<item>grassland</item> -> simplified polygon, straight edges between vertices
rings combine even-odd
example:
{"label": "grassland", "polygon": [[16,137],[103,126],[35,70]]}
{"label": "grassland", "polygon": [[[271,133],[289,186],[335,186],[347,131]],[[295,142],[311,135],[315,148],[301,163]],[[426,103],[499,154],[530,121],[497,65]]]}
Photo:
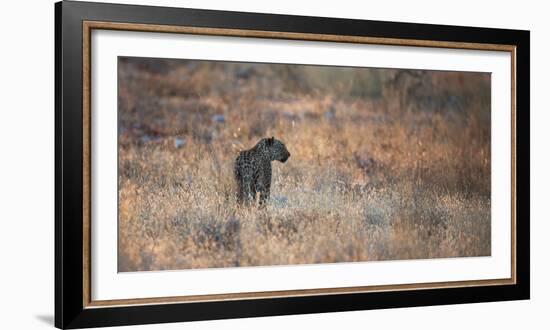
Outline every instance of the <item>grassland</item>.
{"label": "grassland", "polygon": [[[276,65],[120,58],[119,66],[119,271],[132,271],[361,261],[476,256],[491,254],[490,200],[490,79],[488,74]],[[273,136],[283,141],[293,156],[285,164],[273,163],[272,199],[265,208],[241,207],[236,201],[233,163],[239,151],[250,148],[261,138]]]}

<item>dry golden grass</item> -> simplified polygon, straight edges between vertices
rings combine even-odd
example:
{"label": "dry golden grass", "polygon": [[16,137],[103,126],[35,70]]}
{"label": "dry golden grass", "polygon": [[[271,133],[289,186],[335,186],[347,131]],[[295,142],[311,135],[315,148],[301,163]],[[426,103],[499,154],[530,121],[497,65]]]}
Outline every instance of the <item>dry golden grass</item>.
{"label": "dry golden grass", "polygon": [[[119,68],[119,271],[132,271],[361,261],[476,256],[490,255],[490,111],[487,99],[490,89],[488,75],[440,72],[399,74],[397,70],[379,70],[201,62],[121,59]],[[266,208],[242,207],[236,203],[233,163],[240,149],[251,148],[261,137],[274,136],[285,143],[292,156],[286,164],[274,163],[271,199]]]}

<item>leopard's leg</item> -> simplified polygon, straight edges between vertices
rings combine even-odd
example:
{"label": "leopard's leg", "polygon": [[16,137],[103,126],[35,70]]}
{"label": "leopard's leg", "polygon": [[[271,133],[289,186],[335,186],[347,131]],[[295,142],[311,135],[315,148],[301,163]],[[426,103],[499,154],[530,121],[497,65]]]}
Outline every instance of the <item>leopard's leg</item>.
{"label": "leopard's leg", "polygon": [[266,204],[265,203],[269,200],[270,196],[270,194],[269,189],[265,190],[265,189],[260,192],[259,200],[259,204],[262,206]]}
{"label": "leopard's leg", "polygon": [[259,198],[259,202],[260,206],[263,206],[268,201],[270,197],[271,175],[271,168],[269,168],[269,172],[263,173],[263,174],[259,179],[257,182],[257,189],[260,194]]}
{"label": "leopard's leg", "polygon": [[254,182],[251,182],[250,187],[250,191],[249,200],[253,202],[256,200],[256,196],[258,192],[257,187]]}
{"label": "leopard's leg", "polygon": [[251,202],[255,199],[255,195],[256,193],[254,188],[253,179],[249,177],[245,176],[243,179],[242,186],[242,191],[243,199],[246,203],[250,203]]}
{"label": "leopard's leg", "polygon": [[240,180],[239,178],[237,181],[237,195],[236,193],[237,201],[240,205],[241,204],[243,203],[245,198],[244,193],[244,189],[241,178]]}

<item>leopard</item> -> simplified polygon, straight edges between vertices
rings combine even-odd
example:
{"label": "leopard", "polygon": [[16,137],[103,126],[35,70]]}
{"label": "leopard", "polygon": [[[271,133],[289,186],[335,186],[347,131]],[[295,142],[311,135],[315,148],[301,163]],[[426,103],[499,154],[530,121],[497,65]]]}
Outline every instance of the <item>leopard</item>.
{"label": "leopard", "polygon": [[250,205],[255,203],[257,199],[260,206],[265,206],[270,197],[272,174],[272,162],[277,161],[284,163],[288,160],[291,155],[283,142],[272,137],[270,138],[262,138],[255,146],[248,150],[240,151],[238,156],[235,161],[234,173],[237,184],[237,199],[240,204]]}

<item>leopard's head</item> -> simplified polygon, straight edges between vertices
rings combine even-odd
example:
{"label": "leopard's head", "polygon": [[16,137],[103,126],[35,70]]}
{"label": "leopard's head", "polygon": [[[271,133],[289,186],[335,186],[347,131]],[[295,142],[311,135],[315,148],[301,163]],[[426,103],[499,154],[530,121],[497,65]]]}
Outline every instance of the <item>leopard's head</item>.
{"label": "leopard's head", "polygon": [[271,161],[275,161],[275,160],[279,161],[283,163],[287,161],[291,154],[287,149],[283,142],[272,137],[270,138],[264,138],[261,142],[264,146],[266,150]]}

